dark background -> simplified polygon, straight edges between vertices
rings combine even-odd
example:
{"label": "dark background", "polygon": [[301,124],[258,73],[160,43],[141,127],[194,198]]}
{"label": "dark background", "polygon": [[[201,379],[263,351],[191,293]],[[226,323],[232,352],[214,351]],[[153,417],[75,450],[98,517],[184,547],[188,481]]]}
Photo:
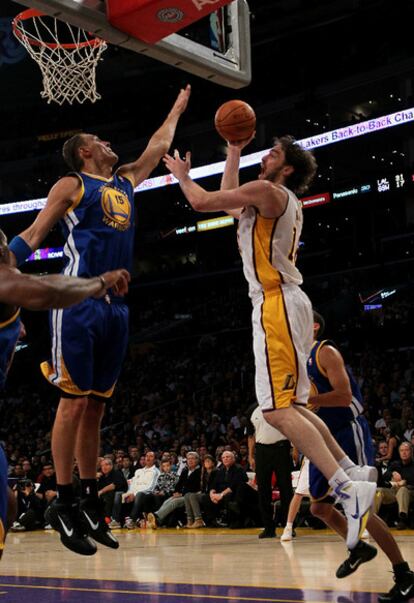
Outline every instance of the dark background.
{"label": "dark background", "polygon": [[[89,131],[111,141],[122,162],[134,159],[144,148],[149,136],[160,125],[180,87],[190,81],[193,91],[190,106],[180,122],[174,146],[192,151],[194,167],[225,158],[223,142],[214,130],[213,117],[219,104],[234,97],[249,101],[258,115],[257,137],[246,152],[269,148],[273,136],[288,133],[301,138],[414,106],[412,31],[414,3],[371,0],[340,1],[302,0],[251,0],[252,60],[253,79],[247,88],[236,90],[221,87],[158,62],[115,47],[110,47],[98,69],[98,88],[103,98],[95,104],[51,106],[40,98],[41,80],[39,69],[12,38],[10,20],[22,7],[13,2],[3,2],[0,9],[0,67],[1,89],[0,112],[0,203],[46,196],[51,184],[66,172],[60,152],[68,131]],[[304,275],[304,288],[330,319],[332,332],[341,332],[340,322],[354,316],[365,316],[359,295],[366,297],[378,290],[397,290],[385,303],[411,303],[414,238],[413,176],[414,172],[413,127],[411,123],[316,150],[320,170],[310,193],[335,192],[370,183],[371,192],[333,200],[330,204],[305,210],[305,224],[298,264]],[[233,227],[206,233],[176,236],[173,228],[193,224],[201,217],[188,208],[177,186],[137,194],[137,228],[134,276],[130,298],[138,309],[133,318],[133,331],[151,334],[158,323],[153,307],[171,329],[177,322],[175,315],[190,315],[196,291],[201,304],[215,290],[241,291],[237,299],[245,299],[246,292]],[[34,212],[1,218],[1,225],[10,237],[32,222]],[[60,262],[33,262],[24,269],[40,272],[60,270]],[[392,187],[389,192],[377,193],[377,181],[387,177]],[[258,166],[241,171],[242,181],[257,177]],[[57,227],[44,244],[61,245],[60,233]],[[200,181],[210,190],[219,187],[219,176]],[[35,324],[45,338],[44,320],[40,314]],[[404,187],[396,189],[395,175],[404,174]],[[248,303],[242,322],[248,328]],[[404,334],[412,343],[410,330]],[[384,316],[374,313],[380,323]],[[162,165],[155,173],[165,173]]]}

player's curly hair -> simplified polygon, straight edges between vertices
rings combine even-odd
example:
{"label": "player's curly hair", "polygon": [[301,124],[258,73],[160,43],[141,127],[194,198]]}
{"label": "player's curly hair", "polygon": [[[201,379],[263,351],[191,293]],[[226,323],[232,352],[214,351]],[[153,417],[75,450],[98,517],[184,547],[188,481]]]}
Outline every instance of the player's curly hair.
{"label": "player's curly hair", "polygon": [[302,148],[293,136],[287,135],[273,139],[273,145],[280,144],[285,152],[286,163],[294,168],[292,174],[287,177],[285,182],[286,186],[296,194],[301,195],[307,191],[315,176],[317,169],[317,163],[313,153]]}
{"label": "player's curly hair", "polygon": [[83,165],[83,161],[79,155],[79,151],[80,147],[84,144],[83,134],[79,133],[73,136],[66,141],[63,146],[62,150],[62,154],[65,162],[72,171],[77,172],[81,171]]}

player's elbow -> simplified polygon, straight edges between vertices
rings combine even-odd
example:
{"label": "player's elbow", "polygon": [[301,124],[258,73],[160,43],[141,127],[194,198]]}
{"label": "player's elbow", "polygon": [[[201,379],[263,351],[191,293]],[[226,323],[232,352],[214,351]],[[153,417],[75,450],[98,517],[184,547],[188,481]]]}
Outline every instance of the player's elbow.
{"label": "player's elbow", "polygon": [[201,201],[203,200],[195,199],[190,202],[192,206],[193,209],[198,212],[202,212],[205,211],[205,204]]}
{"label": "player's elbow", "polygon": [[154,135],[149,145],[149,146],[152,151],[152,153],[156,159],[158,165],[158,162],[164,155],[168,153],[171,143],[167,138],[161,137]]}
{"label": "player's elbow", "polygon": [[208,211],[210,210],[211,212],[211,203],[209,203],[209,198],[207,194],[199,194],[190,199],[190,203],[195,211],[202,212]]}

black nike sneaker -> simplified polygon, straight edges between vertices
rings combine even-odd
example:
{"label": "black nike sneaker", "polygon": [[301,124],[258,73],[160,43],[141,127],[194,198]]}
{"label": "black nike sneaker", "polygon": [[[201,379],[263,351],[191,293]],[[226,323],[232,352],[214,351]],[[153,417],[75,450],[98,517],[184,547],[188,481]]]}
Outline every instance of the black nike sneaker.
{"label": "black nike sneaker", "polygon": [[119,548],[119,542],[113,535],[105,520],[104,508],[101,500],[91,501],[87,499],[83,499],[80,503],[80,507],[79,511],[82,525],[89,536],[99,543],[111,548],[115,549]]}
{"label": "black nike sneaker", "polygon": [[76,503],[72,504],[62,504],[55,500],[47,509],[45,513],[45,521],[53,527],[59,533],[62,544],[70,550],[81,555],[94,555],[97,551],[96,544],[89,538],[86,532],[80,524],[78,506]]}
{"label": "black nike sneaker", "polygon": [[265,528],[259,533],[258,537],[259,539],[276,538],[276,532],[274,528],[272,529],[267,529]]}
{"label": "black nike sneaker", "polygon": [[402,576],[397,579],[395,575],[394,576],[395,585],[391,589],[388,593],[378,595],[378,603],[398,603],[402,602],[407,601],[414,597],[414,571],[406,571]]}
{"label": "black nike sneaker", "polygon": [[371,545],[360,540],[355,548],[349,551],[349,556],[338,568],[336,572],[336,578],[343,578],[348,576],[355,572],[361,564],[369,561],[376,557],[377,553],[377,549]]}

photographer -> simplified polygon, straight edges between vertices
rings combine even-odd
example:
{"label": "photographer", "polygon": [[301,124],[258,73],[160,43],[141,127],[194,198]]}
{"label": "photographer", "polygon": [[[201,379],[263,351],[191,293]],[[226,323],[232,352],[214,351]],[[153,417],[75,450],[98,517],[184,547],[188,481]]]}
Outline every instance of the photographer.
{"label": "photographer", "polygon": [[43,519],[42,502],[36,495],[34,491],[34,485],[31,480],[23,479],[24,480],[19,480],[13,489],[17,504],[17,515],[18,519],[12,524],[11,531],[15,532],[35,530],[43,525]]}
{"label": "photographer", "polygon": [[56,477],[53,465],[51,462],[43,464],[42,472],[40,480],[41,480],[40,486],[37,491],[36,495],[43,503],[43,507],[44,509],[50,505],[57,496],[57,492]]}

